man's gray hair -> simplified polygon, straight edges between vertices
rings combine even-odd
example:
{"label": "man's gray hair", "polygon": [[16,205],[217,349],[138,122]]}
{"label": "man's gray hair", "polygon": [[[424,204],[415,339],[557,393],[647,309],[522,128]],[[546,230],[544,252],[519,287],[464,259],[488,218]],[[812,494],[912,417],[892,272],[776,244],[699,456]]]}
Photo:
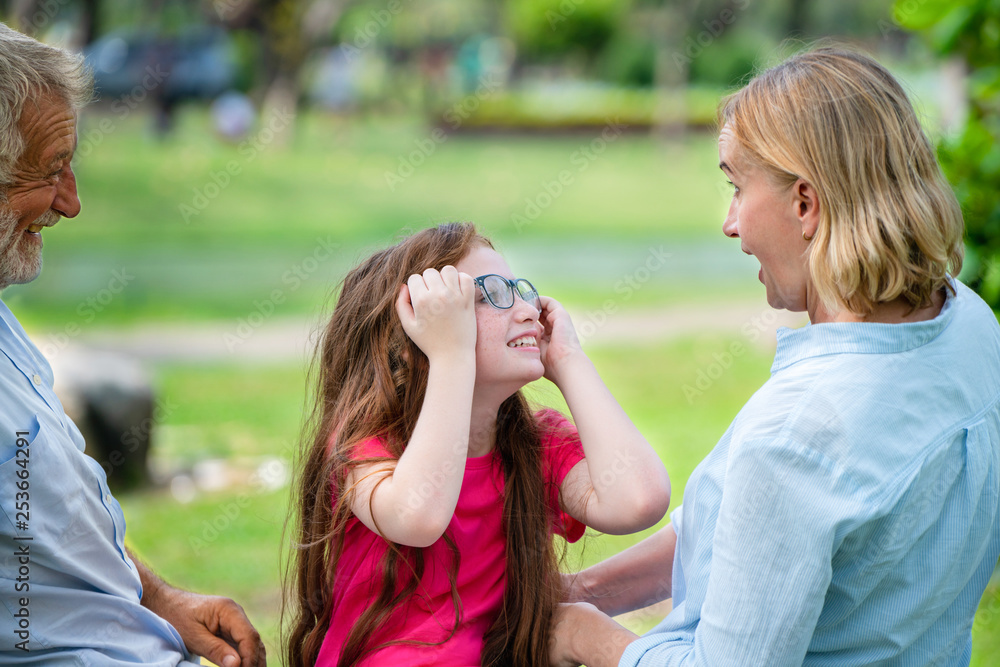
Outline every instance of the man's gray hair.
{"label": "man's gray hair", "polygon": [[38,104],[40,98],[48,94],[54,94],[66,102],[73,111],[78,111],[93,98],[93,80],[91,72],[84,65],[83,57],[42,43],[0,23],[0,187],[11,184],[13,171],[25,148],[25,143],[18,125],[24,107],[29,103]]}

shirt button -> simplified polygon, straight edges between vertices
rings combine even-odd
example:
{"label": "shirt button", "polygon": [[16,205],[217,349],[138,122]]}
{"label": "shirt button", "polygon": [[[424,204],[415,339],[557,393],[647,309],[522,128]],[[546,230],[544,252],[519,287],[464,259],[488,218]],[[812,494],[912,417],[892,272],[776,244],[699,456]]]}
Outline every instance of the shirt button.
{"label": "shirt button", "polygon": [[35,385],[40,385],[42,381],[41,377],[37,374],[33,375],[32,380],[33,381]]}

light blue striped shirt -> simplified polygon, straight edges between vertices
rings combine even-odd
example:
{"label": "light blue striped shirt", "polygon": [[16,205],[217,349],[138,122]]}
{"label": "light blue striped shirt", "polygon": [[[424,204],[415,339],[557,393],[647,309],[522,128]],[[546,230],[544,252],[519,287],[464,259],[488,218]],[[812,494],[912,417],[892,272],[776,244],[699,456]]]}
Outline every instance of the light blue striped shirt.
{"label": "light blue striped shirt", "polygon": [[124,547],[125,520],[119,505],[108,489],[105,472],[96,461],[84,453],[84,440],[54,394],[52,370],[4,303],[0,300],[0,602],[0,665],[57,665],[107,667],[141,664],[161,666],[192,665],[179,635],[171,625],[140,604],[142,590],[139,576]]}
{"label": "light blue striped shirt", "polygon": [[983,591],[1000,556],[1000,328],[993,313],[975,293],[954,280],[957,291],[934,320],[909,324],[832,323],[780,330],[771,378],[745,405],[711,453],[692,474],[684,492],[684,504],[671,514],[678,538],[673,565],[673,610],[658,626],[628,647],[619,665],[735,667],[799,665],[844,667],[850,665],[935,666],[968,665],[971,653],[971,625]]}

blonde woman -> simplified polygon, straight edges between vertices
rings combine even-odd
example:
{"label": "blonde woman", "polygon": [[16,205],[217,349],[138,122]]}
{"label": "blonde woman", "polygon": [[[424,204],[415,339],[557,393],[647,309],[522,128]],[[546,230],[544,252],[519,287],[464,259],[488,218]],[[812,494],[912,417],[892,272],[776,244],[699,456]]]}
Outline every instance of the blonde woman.
{"label": "blonde woman", "polygon": [[[771,377],[738,414],[715,448],[692,474],[670,525],[630,550],[578,574],[555,623],[552,664],[725,666],[838,665],[969,665],[973,616],[1000,553],[1000,328],[993,313],[980,298],[952,277],[961,268],[963,220],[904,90],[884,68],[863,54],[821,47],[762,73],[720,107],[719,165],[735,188],[723,232],[761,262],[759,277],[772,307],[808,312],[811,324],[797,330],[780,329]],[[673,611],[641,639],[608,617],[673,597]]]}

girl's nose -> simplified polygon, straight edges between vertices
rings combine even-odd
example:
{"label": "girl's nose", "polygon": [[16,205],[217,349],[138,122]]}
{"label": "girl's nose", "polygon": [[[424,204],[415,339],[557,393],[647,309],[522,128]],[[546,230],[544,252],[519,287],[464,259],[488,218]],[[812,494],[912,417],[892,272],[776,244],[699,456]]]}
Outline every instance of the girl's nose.
{"label": "girl's nose", "polygon": [[523,321],[538,320],[540,313],[533,300],[531,301],[526,300],[515,291],[516,296],[512,307],[515,311],[515,315],[519,321]]}

